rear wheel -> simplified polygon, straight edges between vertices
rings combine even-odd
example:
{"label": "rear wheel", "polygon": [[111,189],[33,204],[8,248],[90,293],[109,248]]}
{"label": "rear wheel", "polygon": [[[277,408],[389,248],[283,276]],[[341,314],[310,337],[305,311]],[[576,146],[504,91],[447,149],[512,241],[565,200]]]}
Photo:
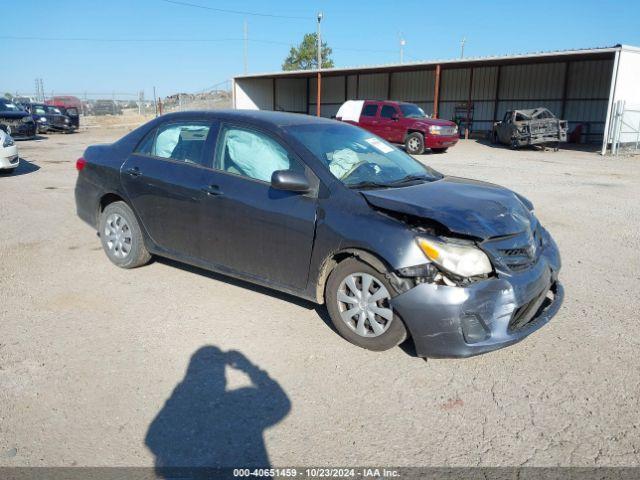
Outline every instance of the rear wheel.
{"label": "rear wheel", "polygon": [[407,332],[402,320],[393,312],[390,299],[398,293],[382,274],[367,264],[352,258],[339,263],[332,272],[327,282],[325,302],[333,324],[340,334],[348,341],[363,348],[375,351],[383,351],[394,347],[406,340]]}
{"label": "rear wheel", "polygon": [[102,245],[107,257],[116,265],[122,268],[135,268],[148,263],[151,257],[144,244],[142,232],[134,214],[126,203],[120,201],[109,204],[104,210],[100,218],[99,232]]}
{"label": "rear wheel", "polygon": [[414,155],[419,155],[424,153],[424,135],[418,132],[413,132],[406,137],[405,144],[405,148],[408,153]]}
{"label": "rear wheel", "polygon": [[448,146],[447,148],[431,148],[431,150],[432,152],[437,154],[444,153],[448,150]]}

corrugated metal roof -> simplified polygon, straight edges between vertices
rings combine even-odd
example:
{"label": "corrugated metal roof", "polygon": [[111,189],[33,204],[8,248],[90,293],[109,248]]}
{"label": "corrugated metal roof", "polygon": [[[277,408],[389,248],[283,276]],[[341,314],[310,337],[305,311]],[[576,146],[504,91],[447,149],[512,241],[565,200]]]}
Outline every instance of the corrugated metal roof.
{"label": "corrugated metal roof", "polygon": [[[624,45],[616,45],[609,47],[604,47],[534,52],[501,56],[472,57],[452,59],[441,59],[413,62],[333,68],[320,70],[324,75],[351,73],[384,71],[407,70],[418,67],[423,68],[438,65],[447,65],[462,66],[474,64],[512,62],[528,60],[542,60],[546,58],[591,56],[601,54],[613,53],[622,49],[629,50],[638,50],[640,47],[636,47]],[[241,75],[235,77],[235,79],[296,76],[303,77],[316,75],[318,70],[298,70],[294,71],[280,71],[268,73]]]}

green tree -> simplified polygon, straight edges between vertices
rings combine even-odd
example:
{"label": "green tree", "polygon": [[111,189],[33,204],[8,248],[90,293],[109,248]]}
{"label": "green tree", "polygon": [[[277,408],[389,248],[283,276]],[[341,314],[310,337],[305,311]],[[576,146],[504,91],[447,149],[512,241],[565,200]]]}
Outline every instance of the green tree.
{"label": "green tree", "polygon": [[13,97],[11,93],[6,92],[4,95],[5,98],[9,100],[11,100]]}
{"label": "green tree", "polygon": [[[316,69],[317,67],[317,33],[304,34],[304,38],[298,47],[292,47],[281,68],[286,71]],[[322,42],[321,50],[322,56],[322,68],[330,68],[334,67],[334,63],[331,58],[332,49],[327,46],[326,42]]]}

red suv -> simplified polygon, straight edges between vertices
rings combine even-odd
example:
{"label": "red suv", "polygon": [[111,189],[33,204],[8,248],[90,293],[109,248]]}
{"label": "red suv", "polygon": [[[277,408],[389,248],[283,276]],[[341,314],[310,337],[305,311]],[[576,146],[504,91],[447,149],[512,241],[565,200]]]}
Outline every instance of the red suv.
{"label": "red suv", "polygon": [[407,152],[411,154],[422,154],[427,147],[434,153],[444,153],[448,148],[456,144],[459,138],[457,125],[453,122],[446,120],[429,118],[422,109],[415,104],[391,101],[350,100],[342,104],[335,119],[357,125],[379,136],[392,143],[404,144]]}

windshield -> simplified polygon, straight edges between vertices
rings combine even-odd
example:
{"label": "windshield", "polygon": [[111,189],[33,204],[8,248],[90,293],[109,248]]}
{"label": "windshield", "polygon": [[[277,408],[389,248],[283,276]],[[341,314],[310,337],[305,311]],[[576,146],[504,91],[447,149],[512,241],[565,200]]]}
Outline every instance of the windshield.
{"label": "windshield", "polygon": [[22,110],[15,104],[9,101],[4,100],[0,100],[0,111],[17,112],[21,112]]}
{"label": "windshield", "polygon": [[354,188],[380,188],[399,185],[405,182],[430,181],[442,178],[439,173],[423,165],[404,152],[366,131],[354,126],[337,122],[333,125],[319,125],[315,124],[291,126],[286,130],[323,162],[330,172],[344,184]]}
{"label": "windshield", "polygon": [[35,105],[33,106],[32,107],[32,113],[39,115],[45,115],[46,113],[46,111],[44,107],[39,105]]}
{"label": "windshield", "polygon": [[57,114],[61,114],[61,112],[58,108],[50,106],[47,106],[47,111],[50,113]]}
{"label": "windshield", "polygon": [[425,112],[421,108],[416,105],[412,104],[400,104],[400,108],[405,118],[425,118],[426,116]]}

